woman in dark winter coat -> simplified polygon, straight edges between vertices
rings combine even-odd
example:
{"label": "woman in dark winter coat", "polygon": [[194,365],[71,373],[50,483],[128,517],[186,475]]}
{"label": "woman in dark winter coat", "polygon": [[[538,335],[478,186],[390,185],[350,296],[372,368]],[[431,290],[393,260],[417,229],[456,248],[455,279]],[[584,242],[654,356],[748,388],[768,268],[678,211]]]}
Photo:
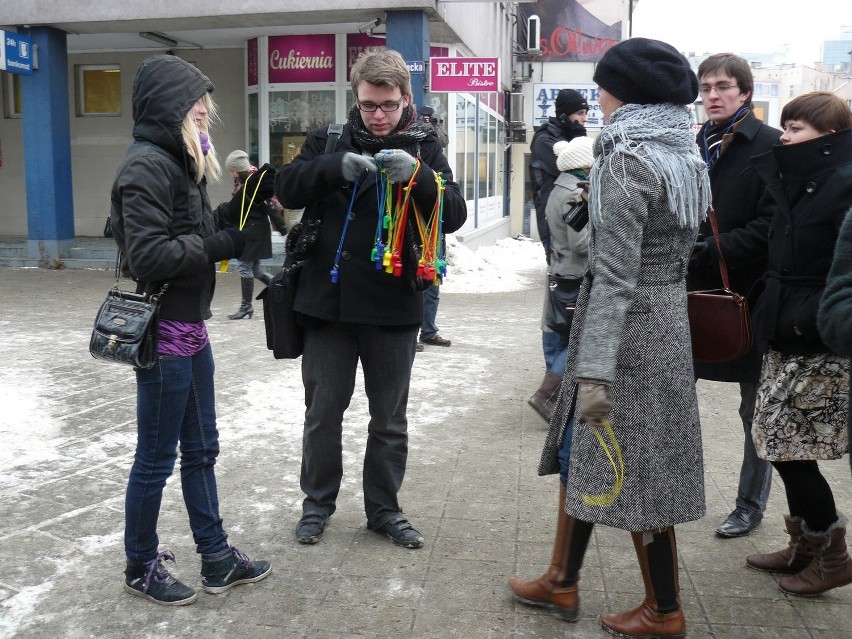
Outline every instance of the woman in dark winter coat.
{"label": "woman in dark winter coat", "polygon": [[686,59],[669,44],[635,37],[607,49],[593,76],[600,88],[600,103],[607,123],[595,142],[595,161],[590,177],[590,225],[589,264],[579,296],[571,329],[567,367],[539,468],[540,475],[559,472],[558,456],[569,420],[574,419],[565,513],[559,521],[551,568],[537,580],[509,582],[517,598],[526,603],[552,608],[568,620],[577,620],[579,603],[578,584],[580,570],[595,523],[630,531],[647,592],[643,604],[627,613],[600,615],[604,630],[623,637],[683,637],[686,622],[680,605],[674,525],[700,518],[705,512],[701,436],[686,307],[685,268],[710,198],[709,178],[695,143],[689,108],[698,93],[698,82]]}
{"label": "woman in dark winter coat", "polygon": [[210,305],[215,287],[215,262],[239,256],[246,240],[235,227],[217,231],[206,188],[207,177],[218,178],[219,164],[207,130],[214,109],[211,81],[192,65],[173,55],[158,55],[147,59],[137,72],[133,87],[134,141],[118,169],[111,193],[111,222],[125,275],[135,280],[140,291],[163,291],[158,324],[158,360],[151,369],[137,369],[137,447],[129,478],[125,506],[126,591],[162,605],[188,605],[196,600],[196,592],[173,577],[162,563],[175,557],[170,551],[160,551],[157,524],[163,490],[180,449],[181,486],[197,551],[201,556],[202,587],[209,593],[221,593],[235,585],[264,579],[272,569],[267,561],[252,561],[229,543],[220,515],[214,468],[219,449],[215,410],[213,356],[204,320],[211,317]]}
{"label": "woman in dark winter coat", "polygon": [[239,259],[237,268],[241,282],[242,302],[237,312],[228,316],[231,321],[253,316],[252,302],[255,277],[267,285],[272,277],[260,268],[260,260],[272,257],[271,222],[279,233],[287,233],[283,217],[268,202],[274,197],[274,182],[276,171],[272,164],[265,164],[259,169],[252,166],[245,151],[237,150],[229,154],[225,162],[226,169],[230,171],[236,182],[233,196],[230,201],[219,206],[218,214],[223,216],[228,224],[235,226],[243,232],[246,238],[246,245]]}
{"label": "woman in dark winter coat", "polygon": [[842,99],[829,92],[814,92],[797,97],[782,108],[782,144],[752,160],[772,199],[773,214],[768,241],[768,270],[753,314],[757,346],[765,352],[752,432],[758,456],[771,462],[783,480],[790,512],[784,519],[791,538],[788,547],[776,553],[749,555],[746,562],[754,568],[790,573],[779,581],[780,589],[793,595],[812,596],[852,582],[852,564],[845,539],[846,518],[837,512],[831,489],[819,469],[816,460],[841,458],[848,450],[846,420],[848,409],[849,360],[825,344],[817,328],[817,317],[839,230],[852,201],[852,112]]}
{"label": "woman in dark winter coat", "polygon": [[[852,209],[850,209],[840,230],[832,265],[826,284],[818,315],[818,328],[825,343],[837,353],[852,357]],[[852,411],[847,412],[847,441],[852,440]],[[850,384],[850,404],[852,404],[852,384]],[[852,467],[852,456],[850,456],[850,467]]]}

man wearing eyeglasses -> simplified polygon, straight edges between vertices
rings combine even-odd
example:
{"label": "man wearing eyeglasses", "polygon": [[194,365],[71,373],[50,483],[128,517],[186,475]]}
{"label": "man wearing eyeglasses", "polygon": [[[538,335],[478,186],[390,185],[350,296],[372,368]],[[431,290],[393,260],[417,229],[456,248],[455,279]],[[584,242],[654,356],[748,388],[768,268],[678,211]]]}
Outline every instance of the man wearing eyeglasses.
{"label": "man wearing eyeglasses", "polygon": [[[766,271],[767,239],[770,216],[761,214],[758,203],[763,193],[763,184],[751,167],[749,159],[768,150],[779,142],[780,132],[761,122],[752,111],[753,79],[749,64],[745,59],[730,53],[719,53],[704,59],[698,70],[700,98],[708,119],[697,135],[698,144],[709,170],[713,203],[720,233],[720,247],[715,241],[709,220],[704,222],[690,262],[687,281],[689,290],[722,288],[719,260],[720,248],[728,268],[731,288],[736,292],[746,296]],[[728,538],[746,535],[760,523],[768,500],[772,475],[771,464],[757,457],[751,433],[761,362],[761,354],[754,349],[735,361],[718,364],[695,363],[695,378],[739,383],[741,399],[739,413],[744,429],[744,449],[735,508],[716,530],[718,537]]]}
{"label": "man wearing eyeglasses", "polygon": [[[370,415],[363,469],[363,487],[367,527],[405,548],[421,548],[424,538],[404,516],[397,497],[405,475],[408,447],[406,408],[417,337],[424,313],[415,246],[420,244],[415,215],[427,222],[439,195],[436,173],[444,177],[443,232],[454,232],[466,221],[466,205],[432,126],[419,122],[412,99],[411,80],[404,59],[395,51],[387,50],[365,53],[351,69],[351,85],[356,100],[334,150],[327,153],[328,129],[322,128],[309,132],[298,156],[276,175],[275,192],[281,204],[289,208],[305,208],[302,220],[321,220],[321,230],[300,275],[294,308],[305,331],[302,370],[306,404],[300,486],[305,494],[303,513],[295,532],[298,543],[315,544],[321,540],[329,517],[334,513],[343,475],[343,416],[353,395],[360,360]],[[375,259],[378,242],[388,243],[387,231],[383,231],[384,199],[378,196],[385,183],[378,180],[380,167],[390,182],[390,197],[395,204],[401,204],[403,191],[397,186],[407,186],[416,208],[409,206],[407,225],[400,225],[399,272],[390,274]]]}

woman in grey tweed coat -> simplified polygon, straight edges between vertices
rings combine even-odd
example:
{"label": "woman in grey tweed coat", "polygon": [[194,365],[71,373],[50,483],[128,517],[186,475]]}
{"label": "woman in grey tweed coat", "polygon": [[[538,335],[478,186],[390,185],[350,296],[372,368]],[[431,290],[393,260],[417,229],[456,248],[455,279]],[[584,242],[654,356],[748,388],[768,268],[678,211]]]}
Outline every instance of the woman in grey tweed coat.
{"label": "woman in grey tweed coat", "polygon": [[[667,43],[635,37],[607,50],[593,77],[601,88],[600,103],[607,122],[596,141],[590,192],[590,261],[572,324],[567,368],[539,468],[540,475],[559,472],[558,455],[569,419],[575,419],[566,498],[567,532],[558,558],[563,564],[545,576],[551,584],[549,600],[519,597],[523,602],[551,607],[570,620],[577,618],[579,569],[595,522],[631,531],[647,589],[644,604],[627,613],[600,616],[604,630],[626,637],[681,637],[686,629],[679,603],[674,525],[702,517],[705,513],[701,438],[686,308],[685,272],[698,227],[709,204],[710,190],[705,166],[696,149],[688,108],[698,94],[698,83],[685,58]],[[618,492],[614,467],[619,468],[617,453],[611,440],[605,451],[596,433],[608,441],[604,418],[611,426],[623,458],[623,484]],[[608,493],[613,500],[594,498]]]}

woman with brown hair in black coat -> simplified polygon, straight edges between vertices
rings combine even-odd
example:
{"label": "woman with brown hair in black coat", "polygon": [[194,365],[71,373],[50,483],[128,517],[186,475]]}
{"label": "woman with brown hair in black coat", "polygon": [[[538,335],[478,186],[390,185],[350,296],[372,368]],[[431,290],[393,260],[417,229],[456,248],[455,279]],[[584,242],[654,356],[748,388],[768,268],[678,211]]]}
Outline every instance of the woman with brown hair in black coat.
{"label": "woman with brown hair in black coat", "polygon": [[752,433],[758,455],[772,463],[784,483],[789,509],[785,522],[791,540],[786,548],[775,553],[748,555],[746,562],[753,568],[789,573],[778,582],[782,591],[795,595],[812,596],[852,582],[852,564],[845,539],[846,518],[837,512],[832,492],[816,461],[841,458],[848,450],[846,423],[848,408],[849,360],[825,344],[817,327],[817,316],[838,234],[852,200],[852,112],[842,99],[829,92],[814,92],[797,97],[782,109],[781,120],[784,130],[780,144],[752,161],[767,186],[773,209],[768,238],[768,270],[753,313],[756,342],[765,351]]}

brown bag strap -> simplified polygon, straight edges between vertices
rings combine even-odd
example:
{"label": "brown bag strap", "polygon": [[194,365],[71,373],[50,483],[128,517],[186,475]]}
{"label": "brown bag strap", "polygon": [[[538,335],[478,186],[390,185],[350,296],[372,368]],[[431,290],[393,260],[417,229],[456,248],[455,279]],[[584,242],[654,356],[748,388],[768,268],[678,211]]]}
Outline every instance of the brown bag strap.
{"label": "brown bag strap", "polygon": [[716,242],[719,260],[720,271],[724,289],[730,290],[728,271],[721,249],[720,238],[715,212],[712,206],[708,208],[708,216],[713,232],[714,237]]}

